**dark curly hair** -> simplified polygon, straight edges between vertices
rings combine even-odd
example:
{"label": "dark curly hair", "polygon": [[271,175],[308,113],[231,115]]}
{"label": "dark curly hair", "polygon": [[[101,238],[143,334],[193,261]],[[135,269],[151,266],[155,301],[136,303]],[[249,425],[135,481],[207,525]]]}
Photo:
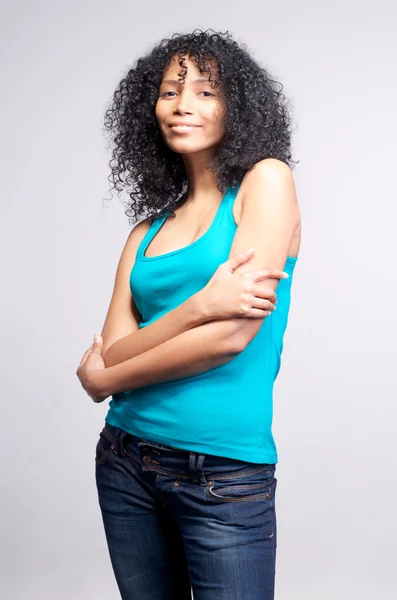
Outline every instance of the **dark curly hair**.
{"label": "dark curly hair", "polygon": [[173,217],[179,199],[186,191],[188,182],[185,167],[180,154],[171,150],[164,141],[155,114],[155,109],[163,73],[177,54],[182,71],[179,75],[183,80],[185,71],[183,54],[194,59],[200,72],[207,72],[211,80],[211,61],[215,62],[218,70],[219,92],[225,103],[226,111],[224,136],[208,168],[217,175],[217,188],[224,194],[228,186],[234,187],[239,183],[245,172],[257,162],[268,157],[277,158],[293,168],[290,148],[291,144],[291,121],[286,99],[282,91],[283,85],[273,80],[268,71],[257,63],[244,46],[234,41],[228,32],[220,33],[213,30],[196,30],[191,33],[174,35],[161,41],[131,67],[115,89],[110,107],[106,110],[104,121],[105,131],[110,132],[113,145],[109,179],[118,193],[128,186],[130,199],[125,214],[134,218],[145,213],[150,218],[163,216],[168,209]]}

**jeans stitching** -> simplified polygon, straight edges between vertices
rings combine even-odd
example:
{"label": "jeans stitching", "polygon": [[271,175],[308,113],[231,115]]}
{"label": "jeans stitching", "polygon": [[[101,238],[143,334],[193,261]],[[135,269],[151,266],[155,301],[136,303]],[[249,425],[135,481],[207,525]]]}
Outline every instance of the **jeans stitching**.
{"label": "jeans stitching", "polygon": [[105,426],[102,431],[102,432],[105,437],[110,443],[115,445],[116,444],[116,440],[113,438],[112,434],[107,431],[106,426]]}
{"label": "jeans stitching", "polygon": [[[146,471],[155,471],[162,474],[173,477],[179,477],[185,479],[193,479],[197,478],[197,474],[190,474],[178,472],[175,472],[166,468],[160,468],[156,466],[147,465],[137,457],[126,449],[125,451],[128,456],[132,459]],[[231,473],[226,472],[212,475],[210,472],[204,472],[207,479],[213,481],[228,479],[237,479],[264,471],[269,468],[269,464],[243,472]]]}
{"label": "jeans stitching", "polygon": [[[246,486],[231,486],[224,488],[220,488],[219,490],[213,491],[214,485],[206,488],[206,494],[210,497],[215,498],[221,501],[228,502],[244,501],[256,499],[266,499],[271,506],[274,499],[274,491],[272,491],[273,485],[276,486],[277,484],[277,479],[274,477],[268,482],[267,487],[268,491],[254,494],[247,495],[239,497],[227,497],[216,493],[217,491],[222,492],[232,490],[244,491],[246,489],[252,489],[253,485],[251,488]],[[264,484],[255,484],[255,487],[257,487]]]}
{"label": "jeans stitching", "polygon": [[[95,463],[99,465],[104,464],[107,460],[110,454],[111,450],[110,448],[106,449],[104,447],[100,439],[99,439],[97,443],[97,446],[95,459]],[[100,447],[101,451],[102,452],[98,452],[98,447]]]}
{"label": "jeans stitching", "polygon": [[274,477],[265,484],[261,483],[262,484],[248,485],[243,485],[233,486],[223,487],[216,491],[220,491],[239,490],[237,491],[250,490],[259,488],[263,488],[264,484],[267,488],[268,487],[273,483],[274,479]]}
{"label": "jeans stitching", "polygon": [[[267,464],[250,469],[233,472],[213,473],[204,471],[206,478],[212,481],[221,481],[225,479],[237,479],[261,472],[275,465]],[[197,474],[187,474],[179,472],[175,472],[166,468],[160,468],[156,466],[151,466],[147,465],[140,459],[125,449],[125,453],[145,470],[148,471],[156,471],[162,474],[175,477],[180,477],[188,480],[197,478]],[[112,444],[116,445],[116,441],[113,437],[111,433],[107,431],[105,422],[105,426],[102,431],[107,440]],[[153,442],[143,440],[137,445],[142,446],[149,446],[151,445],[162,448],[167,449],[167,448]],[[176,448],[171,448],[174,450],[179,450]]]}
{"label": "jeans stitching", "polygon": [[253,494],[240,497],[223,497],[219,495],[212,491],[213,486],[206,488],[206,494],[210,497],[225,502],[241,502],[250,500],[255,499],[263,499],[270,500],[269,494],[267,493]]}

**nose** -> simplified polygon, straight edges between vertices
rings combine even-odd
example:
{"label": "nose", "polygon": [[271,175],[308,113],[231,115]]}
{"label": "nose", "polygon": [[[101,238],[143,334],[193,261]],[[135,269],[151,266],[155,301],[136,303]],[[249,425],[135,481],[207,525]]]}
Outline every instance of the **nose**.
{"label": "nose", "polygon": [[193,111],[189,108],[183,103],[178,103],[174,110],[174,113],[183,114],[193,114]]}
{"label": "nose", "polygon": [[180,114],[193,114],[193,111],[190,105],[191,104],[185,92],[182,90],[178,97],[174,111]]}

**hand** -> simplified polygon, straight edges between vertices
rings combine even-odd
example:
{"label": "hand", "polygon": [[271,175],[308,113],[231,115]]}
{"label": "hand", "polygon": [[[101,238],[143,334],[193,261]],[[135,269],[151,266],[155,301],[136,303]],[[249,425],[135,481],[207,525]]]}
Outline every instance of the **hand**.
{"label": "hand", "polygon": [[275,308],[277,297],[275,292],[272,288],[261,285],[256,285],[256,281],[268,278],[287,278],[288,274],[277,268],[269,268],[264,270],[241,273],[232,273],[237,267],[248,260],[252,256],[254,249],[233,256],[219,266],[208,283],[201,291],[201,299],[211,319],[225,319],[239,317],[246,317],[263,318],[269,316]]}
{"label": "hand", "polygon": [[105,370],[105,364],[101,354],[103,346],[103,338],[99,335],[94,336],[94,343],[87,349],[82,358],[76,373],[83,387],[87,393],[95,403],[102,402],[106,397],[101,393],[97,375],[99,371]]}

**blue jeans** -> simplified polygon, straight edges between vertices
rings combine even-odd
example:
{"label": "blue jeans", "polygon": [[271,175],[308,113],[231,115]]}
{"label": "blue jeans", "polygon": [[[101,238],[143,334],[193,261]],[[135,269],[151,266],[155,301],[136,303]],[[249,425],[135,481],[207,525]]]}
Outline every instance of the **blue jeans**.
{"label": "blue jeans", "polygon": [[123,600],[191,600],[191,590],[194,600],[274,600],[274,591],[276,548],[276,529],[275,496],[277,481],[275,474],[276,465],[252,463],[179,449],[139,438],[105,422],[96,447],[95,466],[96,484],[107,544],[115,577]]}

